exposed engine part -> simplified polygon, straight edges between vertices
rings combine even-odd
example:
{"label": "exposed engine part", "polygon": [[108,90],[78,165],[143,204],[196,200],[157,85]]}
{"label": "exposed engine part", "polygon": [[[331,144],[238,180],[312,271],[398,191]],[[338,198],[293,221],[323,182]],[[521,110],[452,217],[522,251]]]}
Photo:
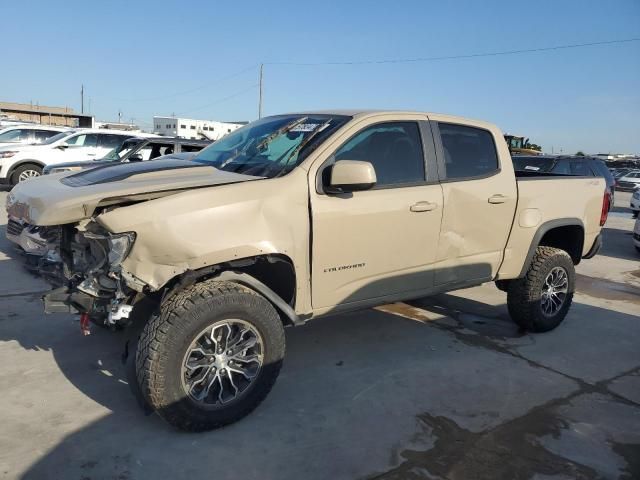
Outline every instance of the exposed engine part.
{"label": "exposed engine part", "polygon": [[122,304],[118,304],[116,307],[109,312],[107,323],[111,325],[115,325],[117,323],[122,320],[128,319],[130,314],[133,309],[133,305]]}
{"label": "exposed engine part", "polygon": [[45,297],[45,306],[47,311],[66,311],[79,313],[91,321],[112,325],[126,323],[133,308],[133,300],[137,293],[134,289],[129,288],[122,278],[120,263],[127,255],[135,239],[135,233],[111,234],[94,222],[87,222],[82,225],[65,225],[57,228],[57,235],[54,243],[47,243],[47,251],[40,256],[32,255],[37,265],[36,270],[58,288]]}
{"label": "exposed engine part", "polygon": [[90,318],[88,314],[89,313],[82,313],[80,316],[80,325],[81,331],[84,336],[90,335]]}

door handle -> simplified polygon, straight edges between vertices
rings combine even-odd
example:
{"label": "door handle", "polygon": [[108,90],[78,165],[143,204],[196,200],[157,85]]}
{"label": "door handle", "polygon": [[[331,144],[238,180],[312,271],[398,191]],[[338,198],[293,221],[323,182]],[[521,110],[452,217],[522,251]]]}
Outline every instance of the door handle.
{"label": "door handle", "polygon": [[415,212],[422,212],[431,211],[436,209],[438,205],[436,203],[425,201],[421,201],[414,204],[410,207],[410,211]]}
{"label": "door handle", "polygon": [[495,194],[488,198],[488,202],[492,204],[500,204],[505,203],[508,199],[509,198],[504,195],[500,194]]}

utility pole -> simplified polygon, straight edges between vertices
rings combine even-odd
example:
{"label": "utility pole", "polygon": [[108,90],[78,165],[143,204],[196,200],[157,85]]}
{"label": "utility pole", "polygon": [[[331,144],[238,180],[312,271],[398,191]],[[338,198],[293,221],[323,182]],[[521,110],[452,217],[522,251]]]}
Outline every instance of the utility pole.
{"label": "utility pole", "polygon": [[263,100],[263,70],[264,64],[262,63],[260,64],[259,77],[259,97],[258,112],[258,116],[259,120],[262,116]]}
{"label": "utility pole", "polygon": [[82,83],[81,88],[81,113],[84,113],[84,87]]}

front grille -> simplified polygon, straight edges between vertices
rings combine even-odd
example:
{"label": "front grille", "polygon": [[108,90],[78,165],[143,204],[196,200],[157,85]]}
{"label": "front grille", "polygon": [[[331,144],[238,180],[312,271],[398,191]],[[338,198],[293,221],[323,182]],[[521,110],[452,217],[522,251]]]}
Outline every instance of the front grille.
{"label": "front grille", "polygon": [[621,181],[616,185],[620,188],[626,188],[631,189],[635,188],[638,184],[631,182]]}
{"label": "front grille", "polygon": [[24,228],[25,227],[21,223],[14,220],[9,220],[7,226],[7,233],[10,235],[15,236],[19,236]]}

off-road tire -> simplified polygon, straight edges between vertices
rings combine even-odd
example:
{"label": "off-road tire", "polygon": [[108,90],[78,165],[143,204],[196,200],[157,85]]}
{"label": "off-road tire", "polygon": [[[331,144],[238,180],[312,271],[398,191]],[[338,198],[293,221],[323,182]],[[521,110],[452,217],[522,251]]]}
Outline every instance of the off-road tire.
{"label": "off-road tire", "polygon": [[10,179],[11,185],[17,185],[19,182],[19,178],[22,173],[26,171],[31,170],[35,171],[42,175],[42,168],[35,164],[30,163],[26,163],[18,166],[12,173]]}
{"label": "off-road tire", "polygon": [[[136,360],[136,368],[138,383],[147,402],[163,419],[176,428],[187,431],[205,431],[225,426],[246,416],[262,402],[273,386],[281,368],[285,353],[285,336],[282,321],[273,306],[264,298],[252,290],[236,283],[217,281],[213,278],[194,285],[170,297],[160,308],[160,312],[146,324],[139,339]],[[206,409],[191,399],[186,393],[182,383],[182,362],[191,343],[204,329],[218,321],[231,318],[240,319],[251,324],[261,335],[264,345],[264,358],[262,366],[248,392],[228,405],[213,409]]]}
{"label": "off-road tire", "polygon": [[[523,278],[510,281],[507,293],[507,302],[509,313],[514,322],[527,331],[539,333],[545,332],[555,329],[565,318],[571,305],[575,286],[575,270],[573,261],[566,251],[546,246],[537,248],[527,272]],[[568,279],[568,292],[560,309],[552,316],[545,316],[542,311],[541,300],[543,286],[546,278],[554,267],[562,267],[566,271]]]}

